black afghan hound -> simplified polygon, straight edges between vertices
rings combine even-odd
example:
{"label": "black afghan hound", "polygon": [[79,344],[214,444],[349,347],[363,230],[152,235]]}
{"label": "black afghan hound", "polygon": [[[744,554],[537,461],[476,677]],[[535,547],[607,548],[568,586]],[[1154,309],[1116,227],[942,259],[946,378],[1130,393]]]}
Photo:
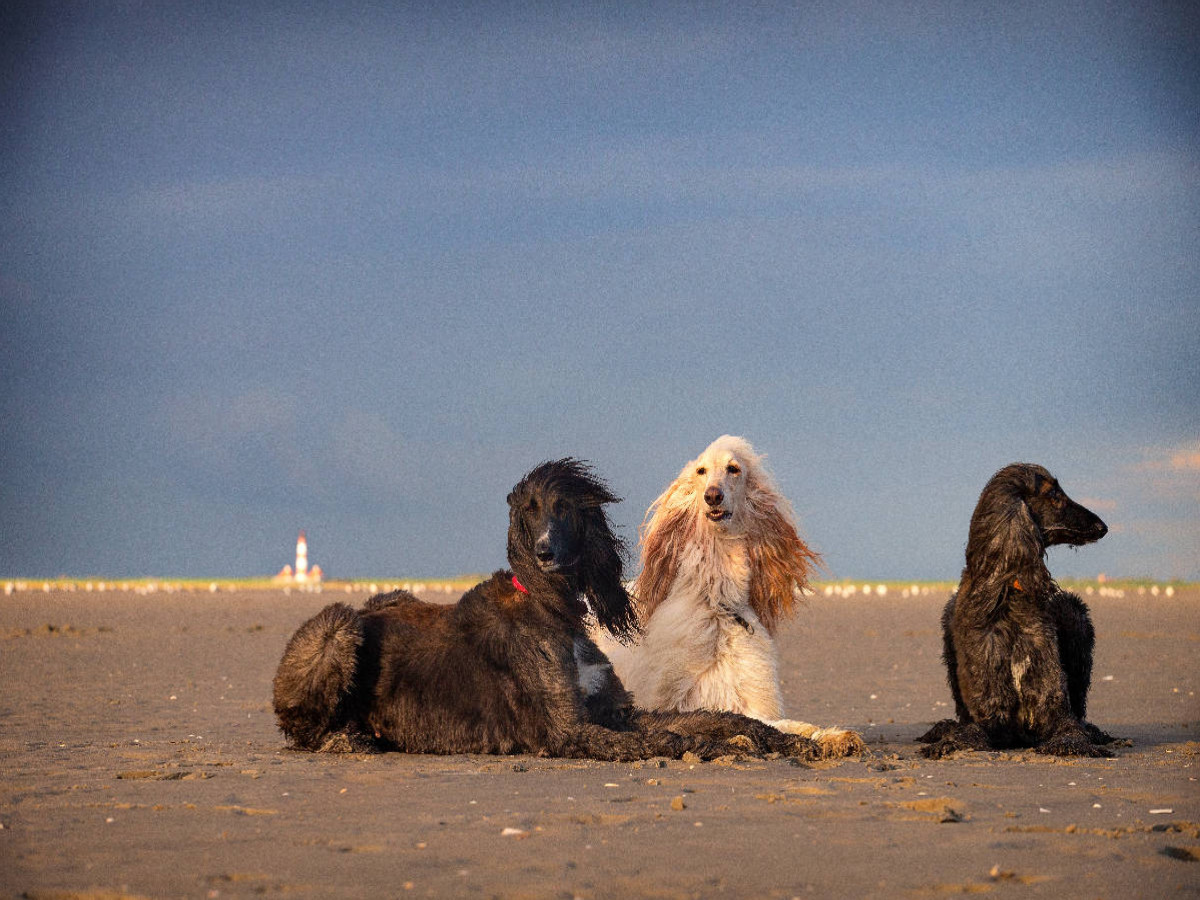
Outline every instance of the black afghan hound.
{"label": "black afghan hound", "polygon": [[656,713],[639,711],[584,627],[590,610],[601,626],[622,641],[637,634],[637,620],[622,581],[622,543],[612,532],[603,506],[618,500],[585,463],[566,459],[542,464],[525,476],[509,495],[508,557],[513,571],[500,571],[465,594],[455,606],[424,603],[403,590],[370,598],[361,611],[336,602],[299,627],[286,648],[274,681],[274,706],[281,730],[297,749],[335,751],[395,750],[413,753],[515,753],[628,761],[659,756],[679,758],[688,750],[705,759],[728,754],[819,756],[819,748],[811,741],[729,712]]}
{"label": "black afghan hound", "polygon": [[1087,607],[1077,595],[1058,588],[1043,560],[1047,547],[1058,544],[1077,546],[1100,540],[1108,528],[1094,513],[1071,500],[1048,470],[1033,464],[1012,464],[998,471],[984,488],[971,519],[964,571],[958,588],[943,612],[944,659],[958,720],[943,720],[918,739],[929,744],[922,754],[935,759],[961,749],[984,750],[1028,746],[1048,755],[1111,756],[1102,746],[1114,740],[1084,719],[1091,676],[1094,632]]}

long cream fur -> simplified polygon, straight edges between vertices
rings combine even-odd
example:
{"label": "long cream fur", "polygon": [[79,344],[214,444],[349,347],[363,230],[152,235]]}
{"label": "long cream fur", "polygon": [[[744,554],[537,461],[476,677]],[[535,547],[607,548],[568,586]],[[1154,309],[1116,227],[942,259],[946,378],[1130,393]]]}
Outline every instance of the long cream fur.
{"label": "long cream fur", "polygon": [[753,447],[743,438],[723,435],[687,466],[649,508],[641,530],[641,570],[632,593],[638,598],[644,635],[639,645],[627,647],[608,641],[604,647],[617,673],[640,707],[662,710],[720,709],[746,714],[784,730],[817,740],[829,757],[860,751],[864,746],[858,734],[838,728],[824,728],[784,717],[774,632],[804,593],[819,558],[798,536],[791,508]]}

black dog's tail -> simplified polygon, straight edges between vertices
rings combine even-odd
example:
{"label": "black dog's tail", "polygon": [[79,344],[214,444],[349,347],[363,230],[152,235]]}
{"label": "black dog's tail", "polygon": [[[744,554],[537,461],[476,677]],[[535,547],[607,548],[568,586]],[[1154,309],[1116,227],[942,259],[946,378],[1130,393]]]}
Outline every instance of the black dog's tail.
{"label": "black dog's tail", "polygon": [[274,680],[274,707],[280,729],[297,748],[319,750],[327,735],[344,726],[345,708],[356,670],[357,651],[363,640],[363,629],[359,613],[345,604],[334,602],[302,625],[291,638],[284,652]]}

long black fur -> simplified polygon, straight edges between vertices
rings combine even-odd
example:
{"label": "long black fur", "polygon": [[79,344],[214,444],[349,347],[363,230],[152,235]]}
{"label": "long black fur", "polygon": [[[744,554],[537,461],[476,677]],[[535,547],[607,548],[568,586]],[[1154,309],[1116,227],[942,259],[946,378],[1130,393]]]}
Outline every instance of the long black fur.
{"label": "long black fur", "polygon": [[958,719],[943,720],[918,739],[929,744],[921,753],[934,759],[962,749],[982,750],[1027,747],[1052,755],[1111,756],[1102,746],[1114,739],[1086,721],[1086,702],[1091,678],[1094,632],[1087,607],[1078,596],[1058,587],[1044,562],[1047,547],[1058,544],[1077,546],[1100,540],[1108,527],[1092,512],[1070,499],[1047,470],[1034,464],[1012,464],[998,471],[984,488],[971,519],[965,565],[957,592],[949,599],[942,617],[944,655]]}
{"label": "long black fur", "polygon": [[513,571],[500,571],[465,594],[456,605],[426,604],[404,590],[372,597],[360,611],[341,603],[331,604],[299,628],[286,647],[274,681],[274,706],[280,727],[293,747],[309,750],[344,751],[394,750],[413,753],[516,753],[615,760],[681,756],[691,750],[703,759],[738,753],[815,758],[821,753],[815,743],[730,712],[653,713],[639,710],[584,627],[590,614],[619,641],[636,636],[638,626],[632,603],[622,584],[622,543],[612,532],[604,507],[618,500],[585,463],[567,458],[537,466],[509,494],[508,558]]}

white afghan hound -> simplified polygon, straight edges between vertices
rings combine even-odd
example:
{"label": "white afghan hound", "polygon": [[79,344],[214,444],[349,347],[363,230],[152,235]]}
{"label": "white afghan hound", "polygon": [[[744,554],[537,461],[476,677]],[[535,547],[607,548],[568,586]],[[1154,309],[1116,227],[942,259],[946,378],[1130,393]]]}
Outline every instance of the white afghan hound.
{"label": "white afghan hound", "polygon": [[826,757],[841,756],[861,751],[864,746],[859,734],[835,727],[824,728],[784,717],[774,632],[807,588],[810,574],[820,559],[798,536],[790,506],[750,444],[742,438],[726,435],[717,439],[696,459],[686,465],[676,479],[651,505],[641,530],[641,572],[633,589],[645,635],[636,646],[622,646],[609,639],[603,645],[618,675],[639,706],[650,709],[680,711],[707,709],[737,712],[817,741]]}

